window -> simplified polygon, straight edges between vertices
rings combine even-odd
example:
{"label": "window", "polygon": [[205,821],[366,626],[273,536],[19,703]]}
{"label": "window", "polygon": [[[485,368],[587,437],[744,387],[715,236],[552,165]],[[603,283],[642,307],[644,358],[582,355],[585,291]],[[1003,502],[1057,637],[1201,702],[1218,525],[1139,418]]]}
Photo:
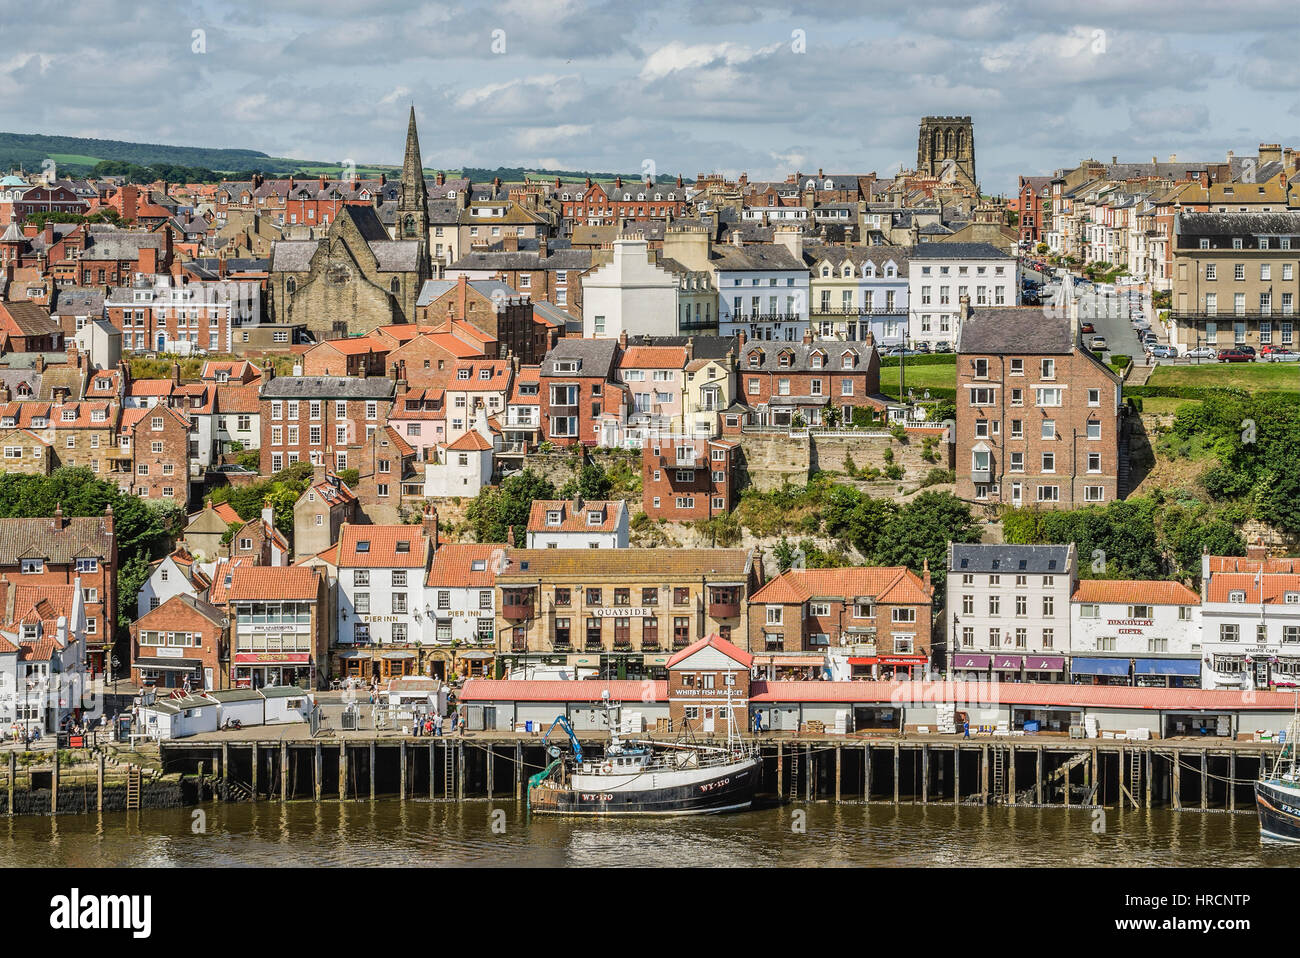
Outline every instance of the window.
{"label": "window", "polygon": [[1240,637],[1238,624],[1229,624],[1225,623],[1220,625],[1219,641],[1227,643],[1233,643],[1238,642]]}
{"label": "window", "polygon": [[891,622],[900,624],[907,623],[916,623],[916,608],[893,608],[891,616]]}

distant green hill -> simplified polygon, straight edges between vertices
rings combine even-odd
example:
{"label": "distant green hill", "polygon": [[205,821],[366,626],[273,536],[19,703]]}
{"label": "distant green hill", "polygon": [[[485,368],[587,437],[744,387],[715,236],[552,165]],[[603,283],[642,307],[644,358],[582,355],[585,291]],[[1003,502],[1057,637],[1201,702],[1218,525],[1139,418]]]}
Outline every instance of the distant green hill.
{"label": "distant green hill", "polygon": [[[153,167],[169,179],[210,179],[214,175],[259,172],[273,177],[293,174],[338,176],[342,169],[341,163],[273,157],[260,151],[245,149],[213,149],[64,136],[0,132],[0,174],[16,169],[39,172],[48,158],[54,160],[61,175],[82,176],[96,172],[95,167],[102,163],[107,164],[99,173],[109,175],[126,173],[125,163],[142,170]],[[499,177],[505,181],[520,181],[525,173],[538,177],[552,178],[557,176],[570,181],[587,177],[608,182],[621,174],[625,180],[638,181],[640,174],[499,167],[495,169],[467,168],[462,171],[444,171],[450,176],[466,175],[478,184]],[[400,172],[400,166],[362,165],[357,167],[360,175],[372,178],[382,172],[391,176]],[[675,179],[675,175],[665,174],[665,178]]]}

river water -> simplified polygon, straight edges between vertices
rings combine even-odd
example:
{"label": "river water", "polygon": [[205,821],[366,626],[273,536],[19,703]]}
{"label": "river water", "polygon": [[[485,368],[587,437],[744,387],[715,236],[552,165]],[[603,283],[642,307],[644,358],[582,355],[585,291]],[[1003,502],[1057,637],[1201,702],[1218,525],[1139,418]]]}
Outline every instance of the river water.
{"label": "river water", "polygon": [[511,801],[454,803],[384,800],[374,802],[206,804],[196,808],[51,818],[22,817],[0,821],[0,866],[434,866],[438,865],[581,866],[1135,866],[1293,866],[1300,862],[1300,848],[1260,845],[1255,814],[1195,813],[1047,808],[996,808],[871,804],[794,804],[704,818],[593,820],[532,816]]}

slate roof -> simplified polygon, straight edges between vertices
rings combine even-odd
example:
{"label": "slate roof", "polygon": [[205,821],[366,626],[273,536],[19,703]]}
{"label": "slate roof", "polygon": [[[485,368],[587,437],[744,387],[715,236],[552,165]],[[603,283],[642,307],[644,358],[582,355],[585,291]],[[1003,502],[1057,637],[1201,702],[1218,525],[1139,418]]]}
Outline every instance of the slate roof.
{"label": "slate roof", "polygon": [[1070,545],[990,545],[953,543],[950,547],[949,573],[1034,574],[1067,574],[1069,569]]}
{"label": "slate roof", "polygon": [[323,399],[392,399],[395,395],[396,384],[392,380],[381,377],[369,377],[365,378],[325,376],[275,377],[261,387],[261,398],[266,399],[295,399],[300,398]]}
{"label": "slate roof", "polygon": [[1300,235],[1300,211],[1277,211],[1279,212],[1231,213],[1187,212],[1178,214],[1176,221],[1176,233],[1183,235],[1224,235],[1267,234]]}
{"label": "slate roof", "polygon": [[470,251],[448,267],[449,275],[455,271],[482,270],[570,270],[585,271],[592,266],[592,252],[585,249],[555,249],[548,246],[548,255],[542,258],[537,250],[501,251]]}
{"label": "slate roof", "polygon": [[942,243],[921,244],[911,248],[912,259],[1001,259],[1011,261],[1015,260],[1009,254],[988,243],[967,243],[946,242]]}
{"label": "slate roof", "polygon": [[[540,375],[544,377],[567,376],[595,377],[608,378],[614,367],[619,347],[618,341],[613,339],[579,339],[566,337],[560,339],[543,359]],[[555,368],[557,361],[579,359],[581,365],[576,373],[558,373]]]}
{"label": "slate roof", "polygon": [[62,529],[58,529],[55,518],[12,518],[0,519],[0,565],[16,565],[21,558],[42,558],[51,564],[67,564],[79,557],[107,558],[113,551],[113,537],[107,532],[105,518],[100,516],[64,518]]}
{"label": "slate roof", "polygon": [[1069,318],[1064,317],[1054,318],[1045,315],[1042,307],[976,307],[970,316],[962,321],[957,346],[957,353],[978,354],[1008,353],[1032,355],[1047,354],[1069,354],[1074,346]]}

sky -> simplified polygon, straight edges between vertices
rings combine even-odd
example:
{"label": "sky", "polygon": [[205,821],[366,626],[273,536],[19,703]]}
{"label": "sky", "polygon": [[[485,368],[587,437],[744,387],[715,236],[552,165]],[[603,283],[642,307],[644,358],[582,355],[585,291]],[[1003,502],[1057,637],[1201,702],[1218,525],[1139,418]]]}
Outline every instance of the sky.
{"label": "sky", "polygon": [[1228,150],[1253,154],[1261,141],[1297,145],[1300,114],[1294,64],[1300,38],[1296,0],[1089,0],[878,2],[871,0],[714,0],[696,3],[583,0],[509,0],[439,3],[332,0],[47,0],[37,8],[19,0],[0,1],[0,130],[195,146],[256,149],[272,155],[332,162],[401,164],[408,106],[415,104],[426,168],[498,166],[695,175],[706,171],[776,180],[794,172],[889,174],[915,165],[918,120],[925,115],[972,115],[978,179],[985,193],[1014,193],[1017,174],[1045,174],[1087,158],[1221,160]]}

